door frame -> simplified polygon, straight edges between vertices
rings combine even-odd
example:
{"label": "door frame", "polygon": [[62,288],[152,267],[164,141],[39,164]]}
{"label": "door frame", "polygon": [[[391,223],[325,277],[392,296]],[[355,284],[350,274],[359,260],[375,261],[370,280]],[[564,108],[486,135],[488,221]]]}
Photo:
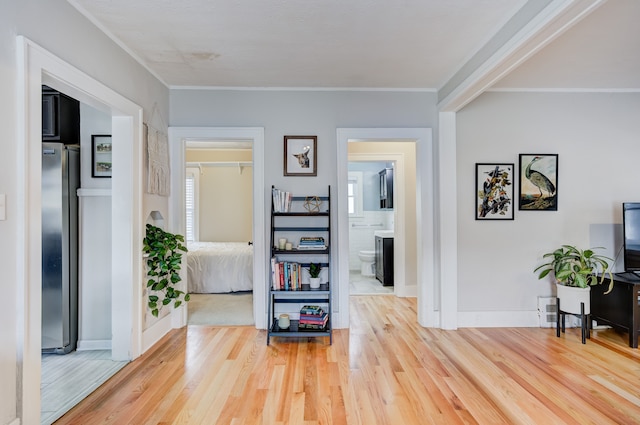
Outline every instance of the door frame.
{"label": "door frame", "polygon": [[[418,267],[417,274],[417,287],[418,321],[424,327],[439,327],[441,311],[437,311],[436,265],[434,244],[435,238],[435,180],[432,129],[428,128],[337,128],[337,179],[338,183],[337,198],[337,236],[338,252],[348,252],[348,222],[347,199],[348,163],[348,142],[353,141],[388,141],[397,140],[414,141],[416,145],[416,170],[417,258]],[[348,284],[339,285],[338,295],[336,327],[345,328],[349,327],[349,295]],[[349,271],[348,256],[341,256],[337,259],[338,267],[338,282],[348,282]]]}
{"label": "door frame", "polygon": [[24,424],[40,424],[41,346],[42,260],[41,184],[42,84],[48,85],[62,91],[81,102],[88,104],[111,115],[112,119],[113,161],[119,165],[112,174],[112,190],[119,195],[112,198],[112,359],[117,360],[130,360],[139,356],[142,349],[142,289],[138,284],[142,275],[142,240],[143,230],[141,220],[142,196],[142,132],[143,112],[142,108],[23,36],[17,36],[16,41],[18,70],[17,75],[18,99],[18,159],[22,173],[18,178],[19,196],[16,202],[24,215],[18,218],[17,243],[18,258],[16,274],[19,284],[17,297],[18,347],[17,359],[20,366],[18,380],[19,414]]}
{"label": "door frame", "polygon": [[171,170],[171,193],[169,201],[170,216],[172,221],[172,228],[177,229],[184,235],[186,218],[184,198],[185,156],[187,142],[193,143],[202,142],[210,143],[217,141],[251,141],[252,145],[253,177],[253,308],[256,329],[266,329],[267,325],[266,314],[267,299],[266,288],[267,277],[266,226],[266,217],[264,175],[264,128],[260,127],[169,127],[169,143]]}

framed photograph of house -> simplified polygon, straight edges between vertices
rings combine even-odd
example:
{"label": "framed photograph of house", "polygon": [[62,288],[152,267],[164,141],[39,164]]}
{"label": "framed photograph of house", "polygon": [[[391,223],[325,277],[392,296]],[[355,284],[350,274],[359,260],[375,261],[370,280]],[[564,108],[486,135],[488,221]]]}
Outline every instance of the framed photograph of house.
{"label": "framed photograph of house", "polygon": [[100,178],[103,177],[110,178],[112,175],[112,142],[111,135],[92,135],[92,177]]}
{"label": "framed photograph of house", "polygon": [[558,169],[558,154],[519,154],[519,176],[520,180],[519,197],[519,210],[545,211],[557,211]]}
{"label": "framed photograph of house", "polygon": [[317,136],[284,136],[284,176],[317,176]]}
{"label": "framed photograph of house", "polygon": [[514,163],[476,163],[476,220],[514,220],[513,206],[514,188],[513,190]]}

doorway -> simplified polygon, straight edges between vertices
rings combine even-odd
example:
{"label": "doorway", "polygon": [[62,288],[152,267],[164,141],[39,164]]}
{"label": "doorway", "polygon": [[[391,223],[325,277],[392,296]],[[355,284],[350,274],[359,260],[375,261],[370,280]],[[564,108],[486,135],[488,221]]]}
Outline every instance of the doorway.
{"label": "doorway", "polygon": [[22,365],[19,376],[21,408],[19,415],[25,424],[40,423],[41,400],[40,396],[41,374],[41,327],[42,283],[41,260],[42,245],[41,236],[41,183],[40,166],[41,144],[42,84],[47,85],[63,92],[110,115],[113,146],[112,160],[121,166],[112,174],[112,189],[120,194],[112,200],[112,221],[121,225],[112,226],[112,264],[119,264],[112,268],[112,296],[117,296],[117,302],[112,302],[112,359],[117,360],[129,360],[138,356],[141,350],[142,332],[140,322],[142,305],[140,291],[133,278],[142,274],[141,262],[130,260],[141,257],[142,230],[139,209],[142,183],[136,171],[141,161],[141,138],[135,136],[142,134],[142,108],[69,65],[24,37],[18,37],[18,62],[25,68],[18,75],[20,111],[19,156],[23,162],[20,167],[24,174],[20,178],[23,196],[17,202],[25,213],[18,225],[20,235],[16,249],[25,253],[17,263],[18,274],[26,282],[18,297],[18,310],[19,317],[18,363]]}
{"label": "doorway", "polygon": [[[400,141],[413,143],[415,147],[415,154],[412,160],[405,161],[416,164],[416,180],[415,189],[405,196],[400,196],[406,199],[410,196],[415,200],[415,242],[408,248],[415,252],[416,257],[415,272],[415,285],[406,287],[404,293],[395,292],[399,296],[418,296],[418,322],[424,326],[433,326],[436,322],[435,295],[435,260],[433,247],[434,235],[434,212],[433,195],[434,189],[432,144],[431,129],[425,128],[338,128],[337,134],[338,186],[338,248],[339,252],[347,252],[349,248],[348,234],[347,189],[349,152],[350,142],[396,142]],[[338,296],[338,311],[336,327],[349,327],[349,292],[341,285]],[[349,263],[345,255],[337,259],[338,264],[339,282],[348,281]],[[395,219],[394,232],[406,242],[406,220]],[[398,184],[398,191],[404,190],[404,184]],[[355,147],[360,143],[354,143]]]}
{"label": "doorway", "polygon": [[185,155],[185,216],[187,253],[187,288],[191,298],[187,306],[188,310],[187,325],[239,326],[254,325],[253,300],[253,196],[253,144],[251,140],[211,140],[206,142],[187,141]]}
{"label": "doorway", "polygon": [[[348,173],[349,267],[349,295],[385,295],[394,294],[395,284],[395,275],[393,247],[396,238],[393,238],[397,205],[385,205],[381,207],[380,177],[381,170],[395,169],[395,162],[388,161],[383,155],[372,154],[349,154]],[[385,242],[387,246],[387,255],[383,261],[383,253],[380,249]],[[374,149],[374,143],[367,143]]]}
{"label": "doorway", "polygon": [[[390,293],[400,296],[415,296],[417,267],[416,250],[416,218],[415,198],[407,198],[406,193],[415,193],[415,142],[398,140],[376,141],[361,140],[348,142],[349,170],[361,169],[363,178],[363,219],[349,217],[349,238],[350,254],[360,255],[352,251],[374,247],[376,254],[374,265],[374,277],[379,286],[373,286],[373,293]],[[384,170],[386,174],[393,174],[391,189],[392,199],[392,209],[388,208],[391,204],[381,202],[380,172]],[[354,274],[351,265],[349,276],[351,281],[358,279],[367,282],[362,269]],[[387,270],[392,267],[392,274]],[[359,261],[355,265],[363,265]]]}
{"label": "doorway", "polygon": [[252,146],[253,194],[252,238],[253,244],[253,312],[256,329],[266,329],[267,323],[266,316],[267,296],[266,298],[267,261],[266,242],[266,218],[264,172],[264,129],[256,127],[251,128],[233,127],[169,127],[169,135],[171,168],[172,172],[171,176],[170,215],[173,221],[172,227],[179,230],[182,234],[186,234],[185,186],[186,150],[188,146],[204,146],[209,143],[248,142]]}

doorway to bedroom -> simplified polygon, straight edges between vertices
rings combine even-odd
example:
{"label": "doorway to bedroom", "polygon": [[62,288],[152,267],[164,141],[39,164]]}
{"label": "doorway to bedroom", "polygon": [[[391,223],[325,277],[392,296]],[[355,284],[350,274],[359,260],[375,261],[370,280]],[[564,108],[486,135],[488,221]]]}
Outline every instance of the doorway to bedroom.
{"label": "doorway to bedroom", "polygon": [[253,304],[253,147],[252,141],[224,140],[186,142],[185,151],[185,234],[189,251],[187,255],[187,273],[188,291],[191,295],[187,321],[188,325],[254,325]]}

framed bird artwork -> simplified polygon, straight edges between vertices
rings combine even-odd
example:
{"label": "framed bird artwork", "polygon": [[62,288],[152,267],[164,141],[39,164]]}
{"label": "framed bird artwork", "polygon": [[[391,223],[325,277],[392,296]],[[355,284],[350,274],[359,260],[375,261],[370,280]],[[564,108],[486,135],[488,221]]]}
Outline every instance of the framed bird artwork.
{"label": "framed bird artwork", "polygon": [[545,211],[557,211],[558,201],[558,154],[519,154],[520,185],[519,198],[519,210]]}
{"label": "framed bird artwork", "polygon": [[476,220],[514,220],[513,191],[514,163],[476,163]]}

